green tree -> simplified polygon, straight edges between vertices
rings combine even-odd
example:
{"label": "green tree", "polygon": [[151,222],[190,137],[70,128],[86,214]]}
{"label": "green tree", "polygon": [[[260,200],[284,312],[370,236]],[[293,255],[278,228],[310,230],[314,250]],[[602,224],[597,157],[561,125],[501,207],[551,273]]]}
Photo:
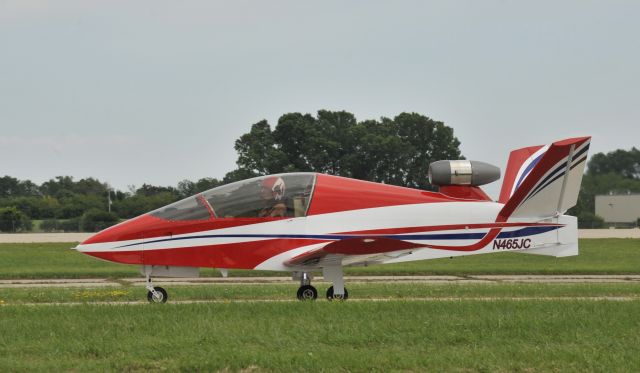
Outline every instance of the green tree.
{"label": "green tree", "polygon": [[81,231],[80,228],[80,223],[81,217],[76,217],[74,218],[60,221],[60,227],[63,231],[68,232],[77,232]]}
{"label": "green tree", "polygon": [[262,174],[273,173],[273,170],[280,169],[286,165],[287,159],[283,150],[280,150],[270,126],[266,120],[264,120],[252,125],[250,132],[241,136],[235,143],[235,148],[238,154],[238,158],[237,163],[240,169],[252,174]]}
{"label": "green tree", "polygon": [[238,169],[226,173],[221,183],[221,185],[243,180],[258,176],[258,174],[250,170],[242,169],[238,168]]}
{"label": "green tree", "polygon": [[598,153],[594,155],[589,162],[588,167],[588,175],[617,174],[624,178],[633,179],[640,179],[640,150],[634,147],[630,150],[619,149],[606,153],[608,154]]}
{"label": "green tree", "polygon": [[0,198],[17,197],[25,197],[36,196],[40,195],[40,191],[38,186],[29,180],[19,180],[15,178],[9,176],[5,176],[0,178]]}
{"label": "green tree", "polygon": [[570,214],[578,216],[581,226],[588,227],[596,227],[600,224],[598,219],[593,220],[592,215],[598,218],[595,214],[595,196],[612,193],[640,193],[640,151],[633,147],[630,151],[620,149],[606,153],[598,153],[593,155],[588,163],[587,171],[583,178],[577,205],[569,211]]}
{"label": "green tree", "polygon": [[33,219],[40,219],[53,217],[60,206],[55,198],[51,197],[15,197],[11,198],[4,198],[0,199],[0,207],[15,207],[24,214]]}
{"label": "green tree", "polygon": [[81,217],[77,217],[70,219],[63,220],[53,219],[47,219],[43,220],[40,226],[40,229],[45,232],[54,232],[58,231],[71,232],[80,232],[80,225]]}
{"label": "green tree", "polygon": [[99,180],[92,178],[86,178],[74,183],[73,190],[71,190],[75,193],[85,195],[106,196],[107,192],[109,188],[108,184],[100,182]]}
{"label": "green tree", "polygon": [[430,162],[441,159],[460,159],[461,155],[458,147],[460,143],[453,134],[453,130],[443,123],[415,113],[403,113],[392,119],[386,118],[358,122],[353,114],[343,111],[332,111],[320,110],[315,117],[309,114],[291,113],[281,115],[273,132],[267,122],[263,120],[253,125],[250,131],[237,140],[235,146],[238,153],[238,169],[228,174],[224,181],[242,177],[294,171],[312,171],[418,188],[429,188],[427,170]]}
{"label": "green tree", "polygon": [[71,194],[90,195],[103,196],[106,198],[107,191],[109,188],[108,184],[100,182],[99,180],[92,178],[86,178],[75,182],[71,176],[58,176],[43,183],[39,189],[42,194],[53,196],[60,198]]}
{"label": "green tree", "polygon": [[166,193],[176,194],[177,196],[176,190],[172,187],[154,186],[146,183],[136,190],[135,195],[140,195],[149,197],[157,194]]}
{"label": "green tree", "polygon": [[53,196],[57,198],[63,197],[69,194],[73,193],[74,185],[73,177],[69,176],[58,176],[55,178],[43,183],[40,188],[43,194]]}
{"label": "green tree", "polygon": [[176,190],[177,194],[180,199],[189,197],[197,193],[203,192],[221,185],[223,184],[220,180],[213,178],[202,178],[197,181],[193,182],[189,180],[183,180],[178,183]]}
{"label": "green tree", "polygon": [[578,221],[578,228],[585,229],[595,229],[604,227],[604,219],[592,212],[588,211],[582,211],[577,215]]}
{"label": "green tree", "polygon": [[186,180],[187,179],[180,181],[177,186],[176,191],[180,199],[181,198],[185,198],[192,195],[196,193],[195,191],[196,189],[194,181]]}
{"label": "green tree", "polygon": [[105,196],[72,194],[70,196],[62,198],[60,201],[61,206],[56,215],[57,218],[67,219],[81,216],[86,211],[90,209],[100,209],[106,211],[107,207],[106,194]]}
{"label": "green tree", "polygon": [[176,201],[177,197],[173,194],[169,192],[163,192],[149,196],[142,194],[137,194],[124,199],[123,200],[115,201],[112,207],[114,212],[120,217],[125,218],[132,218]]}
{"label": "green tree", "polygon": [[117,223],[119,218],[114,214],[100,209],[93,208],[84,212],[80,221],[80,229],[85,232],[95,232],[104,229]]}
{"label": "green tree", "polygon": [[16,232],[29,231],[32,227],[32,223],[30,219],[24,214],[14,207],[5,207],[0,209],[0,231],[5,232]]}

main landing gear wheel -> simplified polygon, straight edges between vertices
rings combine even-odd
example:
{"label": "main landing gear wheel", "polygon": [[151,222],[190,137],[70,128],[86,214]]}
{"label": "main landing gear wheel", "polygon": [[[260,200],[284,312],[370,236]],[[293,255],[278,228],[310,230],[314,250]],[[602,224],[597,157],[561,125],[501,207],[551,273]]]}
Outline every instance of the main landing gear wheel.
{"label": "main landing gear wheel", "polygon": [[150,291],[148,291],[147,298],[150,303],[166,303],[168,298],[168,294],[167,294],[166,290],[161,287],[154,287],[154,292]]}
{"label": "main landing gear wheel", "polygon": [[348,299],[348,292],[346,286],[344,289],[344,294],[342,295],[334,295],[334,290],[333,286],[332,286],[327,289],[326,296],[326,298],[331,301],[335,299],[338,300],[344,301]]}
{"label": "main landing gear wheel", "polygon": [[306,301],[313,300],[317,299],[318,293],[315,287],[314,287],[310,285],[303,285],[298,289],[297,293],[297,297],[299,300]]}

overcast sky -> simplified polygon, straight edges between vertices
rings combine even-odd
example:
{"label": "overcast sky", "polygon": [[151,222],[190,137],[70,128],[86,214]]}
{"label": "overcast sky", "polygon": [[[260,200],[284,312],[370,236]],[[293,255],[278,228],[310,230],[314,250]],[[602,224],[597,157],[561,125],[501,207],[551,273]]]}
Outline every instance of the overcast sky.
{"label": "overcast sky", "polygon": [[[394,116],[403,111],[422,113],[453,127],[465,157],[490,162],[504,169],[509,150],[572,136],[593,135],[591,154],[640,145],[640,2],[634,1],[514,1],[252,1],[76,1],[0,0],[0,173],[40,183],[55,176],[95,177],[125,191],[128,184],[176,185],[179,180],[221,176],[235,167],[234,141],[254,123],[265,118],[274,126],[281,114],[288,112],[316,113],[319,109],[348,110],[360,120]],[[497,184],[488,188],[495,197]]]}

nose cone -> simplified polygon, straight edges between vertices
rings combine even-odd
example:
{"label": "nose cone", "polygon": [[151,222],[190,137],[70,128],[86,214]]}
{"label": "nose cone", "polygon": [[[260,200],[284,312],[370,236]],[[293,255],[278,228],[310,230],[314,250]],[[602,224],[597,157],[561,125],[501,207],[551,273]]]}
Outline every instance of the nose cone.
{"label": "nose cone", "polygon": [[86,240],[76,247],[77,250],[91,256],[115,262],[131,264],[140,264],[142,259],[141,252],[141,245],[144,233],[155,219],[147,214],[116,225],[99,232]]}
{"label": "nose cone", "polygon": [[157,225],[158,220],[147,214],[126,221],[101,231],[92,236],[76,247],[77,251],[86,252],[117,248],[121,246],[142,241],[143,234],[150,229],[153,225]]}
{"label": "nose cone", "polygon": [[97,233],[80,244],[85,245],[107,243],[113,243],[121,241],[125,241],[142,238],[143,226],[142,222],[144,215],[136,218],[128,220],[103,230]]}

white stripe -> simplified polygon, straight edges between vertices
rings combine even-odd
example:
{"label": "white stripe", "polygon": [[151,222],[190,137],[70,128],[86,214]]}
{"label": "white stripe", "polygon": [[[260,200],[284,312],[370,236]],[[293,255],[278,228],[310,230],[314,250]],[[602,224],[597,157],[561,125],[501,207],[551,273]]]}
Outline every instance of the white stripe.
{"label": "white stripe", "polygon": [[[523,164],[520,168],[515,178],[510,195],[511,196],[513,195],[518,185],[518,181],[529,165],[539,156],[544,153],[549,149],[549,145],[545,145],[531,155]],[[527,174],[522,181],[523,183],[526,179],[526,178],[535,167],[533,167]]]}
{"label": "white stripe", "polygon": [[[319,235],[368,230],[440,225],[490,223],[494,221],[497,214],[503,205],[498,203],[490,202],[445,202],[441,203],[432,203],[394,206],[348,211],[310,216],[305,218],[295,218],[235,227],[197,232],[173,236],[172,238],[184,238],[204,235],[255,234],[292,234]],[[199,239],[168,241],[125,247],[121,247],[130,244],[140,244],[143,240],[137,240],[79,245],[77,251],[86,252],[107,252],[168,249],[177,247],[189,247],[214,244],[249,242],[272,239],[249,237],[245,238],[227,237],[212,237]],[[169,236],[146,239],[152,241],[169,238]]]}

